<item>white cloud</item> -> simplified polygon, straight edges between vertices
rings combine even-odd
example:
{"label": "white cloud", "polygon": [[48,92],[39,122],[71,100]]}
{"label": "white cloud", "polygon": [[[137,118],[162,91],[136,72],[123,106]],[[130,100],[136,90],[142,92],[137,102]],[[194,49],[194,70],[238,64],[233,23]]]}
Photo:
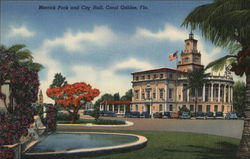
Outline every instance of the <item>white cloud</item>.
{"label": "white cloud", "polygon": [[[184,49],[184,40],[188,38],[189,32],[183,30],[168,24],[166,24],[163,30],[159,30],[158,32],[154,32],[143,28],[137,28],[136,35],[135,33],[134,39],[139,40],[137,39],[142,39],[147,38],[147,40],[149,40],[153,42],[155,42],[155,40],[162,41],[166,41],[166,43],[171,42],[183,42],[183,51]],[[198,51],[202,52],[201,53],[202,57],[201,61],[203,65],[207,65],[210,62],[218,58],[222,50],[221,48],[216,47],[211,50],[208,52],[206,51],[203,38],[199,37],[200,36],[195,35],[195,39],[199,40],[198,41]]]}
{"label": "white cloud", "polygon": [[186,32],[175,27],[167,24],[168,25],[165,25],[164,29],[157,32],[153,32],[149,30],[142,28],[137,28],[135,38],[148,38],[152,40],[169,40],[174,42],[177,41],[181,40],[182,41],[186,38],[188,34]]}
{"label": "white cloud", "polygon": [[26,26],[22,26],[18,28],[18,27],[11,26],[11,29],[9,35],[11,37],[18,36],[25,37],[30,38],[28,37],[33,37],[35,34],[35,32],[30,31]]}
{"label": "white cloud", "polygon": [[62,37],[59,37],[52,40],[45,40],[45,42],[44,42],[47,47],[51,47],[62,46],[67,50],[72,52],[77,51],[81,52],[85,50],[86,49],[88,44],[92,44],[96,46],[102,47],[107,45],[116,40],[116,35],[106,26],[95,26],[92,32],[79,32],[75,34],[73,34],[70,28],[67,32],[66,31]]}
{"label": "white cloud", "polygon": [[128,60],[117,63],[113,68],[113,70],[117,70],[124,69],[132,68],[135,69],[133,68],[140,70],[152,69],[154,67],[148,62],[147,62],[135,59],[136,58],[132,58],[128,59]]}
{"label": "white cloud", "polygon": [[123,76],[125,75],[119,75],[115,73],[118,70],[126,69],[131,68],[140,69],[138,70],[152,69],[153,67],[149,62],[138,60],[134,58],[130,58],[130,59],[123,61],[117,63],[109,67],[104,69],[100,69],[96,68],[86,65],[76,65],[72,67],[72,70],[75,74],[76,75],[69,78],[67,78],[69,82],[77,82],[82,81],[86,82],[90,84],[94,87],[100,89],[101,93],[101,95],[105,93],[113,93],[120,92],[120,95],[124,94],[128,89],[131,89],[131,83],[132,77],[130,74]]}

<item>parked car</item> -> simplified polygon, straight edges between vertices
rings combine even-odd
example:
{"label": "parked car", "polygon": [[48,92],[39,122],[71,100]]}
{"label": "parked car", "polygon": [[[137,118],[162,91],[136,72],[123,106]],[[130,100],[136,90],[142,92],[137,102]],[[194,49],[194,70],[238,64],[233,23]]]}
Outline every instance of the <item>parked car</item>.
{"label": "parked car", "polygon": [[100,115],[102,116],[111,117],[115,117],[118,115],[114,112],[110,111],[100,111]]}
{"label": "parked car", "polygon": [[133,118],[140,118],[140,112],[130,112],[130,117]]}
{"label": "parked car", "polygon": [[196,119],[205,119],[205,114],[202,112],[197,112],[196,115]]}
{"label": "parked car", "polygon": [[163,114],[161,112],[157,112],[153,114],[153,117],[156,118],[162,118]]}
{"label": "parked car", "polygon": [[131,112],[125,112],[125,113],[124,117],[129,118],[131,117]]}
{"label": "parked car", "polygon": [[150,118],[150,114],[147,112],[142,112],[140,115],[141,118]]}
{"label": "parked car", "polygon": [[84,110],[83,115],[90,115],[93,111],[94,110]]}
{"label": "parked car", "polygon": [[162,118],[171,118],[171,112],[164,112],[162,116]]}
{"label": "parked car", "polygon": [[214,113],[212,112],[207,112],[206,115],[205,119],[214,119],[215,117],[214,118]]}
{"label": "parked car", "polygon": [[236,113],[234,112],[230,112],[226,114],[225,119],[229,119],[227,120],[233,119],[237,119],[238,118]]}
{"label": "parked car", "polygon": [[244,112],[240,112],[242,113],[237,113],[237,117],[242,119],[243,118],[247,117],[246,116]]}
{"label": "parked car", "polygon": [[190,119],[191,117],[189,113],[190,112],[182,112],[181,116],[179,117],[182,119]]}
{"label": "parked car", "polygon": [[215,114],[215,118],[218,119],[224,119],[224,117],[223,112],[216,112]]}
{"label": "parked car", "polygon": [[171,113],[171,118],[179,118],[179,113],[178,112],[175,112]]}

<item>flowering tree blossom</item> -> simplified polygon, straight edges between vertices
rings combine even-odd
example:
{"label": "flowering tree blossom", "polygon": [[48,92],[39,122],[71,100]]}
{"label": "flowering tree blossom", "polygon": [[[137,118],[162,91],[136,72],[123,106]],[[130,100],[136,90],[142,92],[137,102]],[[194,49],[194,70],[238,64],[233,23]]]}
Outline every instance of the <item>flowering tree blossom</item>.
{"label": "flowering tree blossom", "polygon": [[91,101],[100,94],[99,90],[97,89],[92,89],[92,86],[83,82],[79,82],[79,83],[70,84],[66,84],[60,87],[51,88],[47,89],[47,93],[48,97],[52,98],[56,103],[64,106],[65,107],[69,108],[68,111],[71,116],[72,120],[72,122],[73,124],[76,120],[78,111],[79,111],[82,106],[83,105]]}

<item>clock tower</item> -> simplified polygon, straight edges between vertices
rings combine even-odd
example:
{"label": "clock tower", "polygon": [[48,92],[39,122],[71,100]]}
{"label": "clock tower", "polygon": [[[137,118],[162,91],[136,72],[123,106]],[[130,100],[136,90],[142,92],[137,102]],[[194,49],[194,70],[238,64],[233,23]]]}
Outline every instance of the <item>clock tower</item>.
{"label": "clock tower", "polygon": [[198,52],[197,48],[197,44],[198,40],[194,39],[194,36],[192,32],[189,34],[189,38],[184,41],[185,43],[185,50],[181,52],[181,60],[178,62],[177,69],[178,70],[185,72],[198,68],[202,68],[205,66],[201,65],[201,56],[200,52]]}

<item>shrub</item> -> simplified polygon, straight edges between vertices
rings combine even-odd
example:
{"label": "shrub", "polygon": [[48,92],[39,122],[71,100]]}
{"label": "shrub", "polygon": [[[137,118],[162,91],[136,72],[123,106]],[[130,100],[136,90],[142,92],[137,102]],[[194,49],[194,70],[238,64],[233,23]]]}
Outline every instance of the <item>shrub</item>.
{"label": "shrub", "polygon": [[120,125],[125,124],[125,121],[121,120],[113,120],[103,119],[99,119],[95,121],[95,124],[104,125]]}
{"label": "shrub", "polygon": [[[71,117],[70,114],[61,112],[58,112],[56,118],[58,119],[56,120],[65,121],[71,121]],[[77,115],[77,120],[81,119],[80,118],[80,116],[78,113]]]}

